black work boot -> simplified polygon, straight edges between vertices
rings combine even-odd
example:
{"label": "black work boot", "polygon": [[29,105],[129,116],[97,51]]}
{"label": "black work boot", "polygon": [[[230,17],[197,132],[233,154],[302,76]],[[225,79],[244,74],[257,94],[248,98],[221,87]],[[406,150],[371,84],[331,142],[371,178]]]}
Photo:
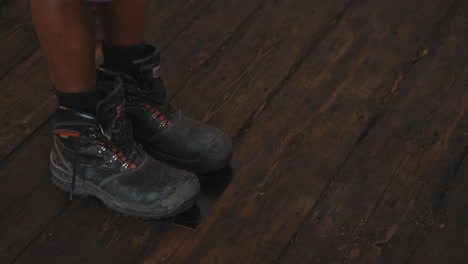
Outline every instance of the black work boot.
{"label": "black work boot", "polygon": [[107,89],[97,88],[102,98],[97,105],[96,116],[83,112],[59,106],[56,111],[53,148],[51,154],[51,164],[52,180],[54,184],[72,194],[95,197],[111,208],[123,214],[145,219],[150,218],[155,219],[172,216],[189,208],[196,202],[199,192],[199,181],[193,173],[174,168],[155,160],[147,155],[133,139],[131,127],[124,111],[125,104],[124,91],[124,84],[120,79],[116,79],[115,86]]}
{"label": "black work boot", "polygon": [[177,167],[200,173],[209,173],[220,169],[227,165],[232,156],[232,146],[231,141],[227,134],[220,130],[181,114],[181,111],[171,106],[167,98],[164,85],[159,75],[160,59],[159,51],[154,47],[147,45],[146,50],[146,57],[133,62],[133,70],[126,73],[116,72],[100,67],[97,73],[98,82],[103,83],[112,82],[114,78],[119,77],[123,79],[126,84],[125,94],[127,101],[127,112],[131,120],[136,141],[142,144],[145,150],[154,157]]}

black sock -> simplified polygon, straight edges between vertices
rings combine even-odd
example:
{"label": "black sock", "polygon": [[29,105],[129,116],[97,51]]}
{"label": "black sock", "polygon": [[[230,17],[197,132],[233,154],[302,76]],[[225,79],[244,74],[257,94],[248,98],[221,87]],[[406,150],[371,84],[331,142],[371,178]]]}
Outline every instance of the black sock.
{"label": "black sock", "polygon": [[113,71],[126,72],[130,71],[132,68],[132,62],[145,56],[145,48],[146,44],[144,42],[139,44],[128,46],[113,46],[102,42],[103,63],[104,67]]}
{"label": "black sock", "polygon": [[96,108],[98,101],[98,96],[97,92],[95,88],[87,92],[81,93],[66,93],[58,91],[54,86],[54,92],[57,97],[59,101],[59,105],[65,107],[83,111],[87,112],[91,114],[96,115]]}

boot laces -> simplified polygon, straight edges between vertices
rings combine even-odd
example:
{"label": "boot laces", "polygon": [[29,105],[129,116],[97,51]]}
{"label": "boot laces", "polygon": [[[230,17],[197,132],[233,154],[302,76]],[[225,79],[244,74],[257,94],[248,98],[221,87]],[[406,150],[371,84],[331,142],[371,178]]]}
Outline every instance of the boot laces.
{"label": "boot laces", "polygon": [[[76,182],[76,174],[77,164],[79,160],[78,155],[79,149],[83,140],[87,140],[87,142],[91,142],[95,143],[96,140],[90,140],[95,137],[98,141],[98,144],[102,146],[105,149],[110,149],[113,153],[116,158],[119,152],[125,159],[124,163],[125,169],[130,165],[128,164],[134,164],[134,160],[136,159],[136,155],[137,151],[133,151],[139,146],[135,144],[133,147],[126,146],[128,142],[128,137],[117,139],[111,137],[107,135],[102,131],[102,127],[100,127],[100,131],[98,131],[93,127],[83,127],[80,132],[77,140],[75,145],[73,162],[72,167],[72,182],[70,192],[70,200],[72,200],[73,194],[75,188]],[[88,139],[82,136],[87,132],[91,133]]]}
{"label": "boot laces", "polygon": [[139,84],[132,76],[126,76],[123,78],[127,81],[123,84],[126,85],[125,91],[130,97],[139,99],[156,106],[160,112],[157,117],[164,115],[173,115],[177,113],[178,109],[172,106],[167,98],[166,93],[163,82],[160,78],[157,78],[153,81],[149,83],[145,81],[143,84]]}

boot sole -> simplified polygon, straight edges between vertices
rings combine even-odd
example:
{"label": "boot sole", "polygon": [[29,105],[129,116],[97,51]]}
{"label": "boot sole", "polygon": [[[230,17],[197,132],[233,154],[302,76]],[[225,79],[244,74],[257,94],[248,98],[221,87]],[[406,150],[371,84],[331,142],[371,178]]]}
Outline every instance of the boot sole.
{"label": "boot sole", "polygon": [[[140,211],[130,208],[124,207],[117,202],[113,197],[108,194],[104,193],[97,187],[91,184],[87,184],[87,192],[81,188],[82,184],[77,181],[74,188],[73,193],[74,196],[80,196],[86,198],[90,196],[95,198],[101,201],[105,206],[111,210],[116,212],[126,217],[130,217],[144,220],[168,218],[179,214],[187,210],[193,206],[197,201],[199,197],[199,192],[195,195],[186,200],[181,203],[173,210],[169,212],[162,213],[156,214],[154,212]],[[56,186],[61,190],[70,194],[71,190],[71,183],[58,178],[52,174],[52,183]],[[108,202],[113,200],[115,202]]]}

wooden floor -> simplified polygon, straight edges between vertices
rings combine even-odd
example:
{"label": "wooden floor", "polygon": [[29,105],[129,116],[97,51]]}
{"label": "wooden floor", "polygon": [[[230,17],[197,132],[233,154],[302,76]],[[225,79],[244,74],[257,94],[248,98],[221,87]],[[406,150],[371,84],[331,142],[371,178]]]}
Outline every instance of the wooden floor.
{"label": "wooden floor", "polygon": [[235,158],[243,164],[233,181],[207,217],[196,230],[173,224],[171,220],[147,221],[126,218],[107,210],[98,200],[79,198],[69,201],[68,195],[52,187],[48,165],[55,99],[52,93],[49,75],[32,27],[27,0],[2,0],[0,4],[0,106],[0,263],[276,263],[467,263],[468,255],[468,30],[468,0],[338,0],[334,1],[304,0],[198,0],[190,1],[158,0],[151,3],[148,40],[162,49],[162,74],[173,103],[186,114],[223,129],[233,138]]}

